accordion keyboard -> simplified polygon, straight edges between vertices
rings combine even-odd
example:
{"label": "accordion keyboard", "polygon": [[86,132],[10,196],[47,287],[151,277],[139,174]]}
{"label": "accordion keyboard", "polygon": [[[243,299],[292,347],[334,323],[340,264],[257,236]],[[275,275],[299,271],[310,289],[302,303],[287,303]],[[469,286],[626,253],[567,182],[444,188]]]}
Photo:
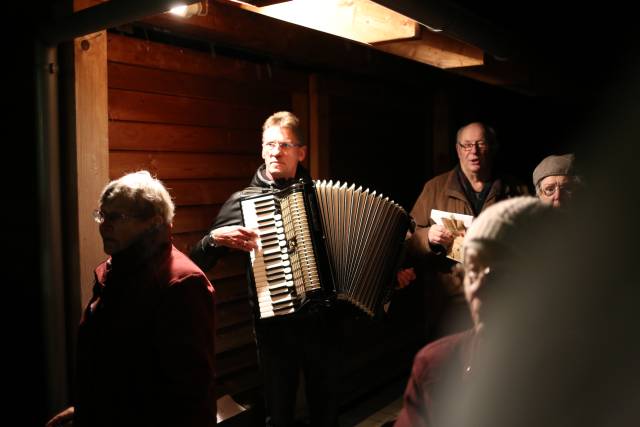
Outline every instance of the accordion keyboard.
{"label": "accordion keyboard", "polygon": [[295,311],[294,286],[286,239],[281,216],[278,212],[272,195],[267,195],[262,197],[241,202],[245,226],[257,230],[259,235],[259,243],[258,248],[250,253],[251,260],[260,314],[261,318],[272,317],[276,315],[287,314]]}

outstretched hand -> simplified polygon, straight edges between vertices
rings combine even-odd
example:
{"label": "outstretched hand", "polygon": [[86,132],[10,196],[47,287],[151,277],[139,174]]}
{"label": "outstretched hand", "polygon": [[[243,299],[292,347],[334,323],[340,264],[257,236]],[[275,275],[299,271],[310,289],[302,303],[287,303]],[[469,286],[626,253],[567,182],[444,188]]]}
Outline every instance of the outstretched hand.
{"label": "outstretched hand", "polygon": [[225,226],[212,230],[210,233],[211,237],[214,241],[216,246],[225,246],[234,249],[250,252],[258,247],[257,241],[258,235],[254,230],[241,226]]}

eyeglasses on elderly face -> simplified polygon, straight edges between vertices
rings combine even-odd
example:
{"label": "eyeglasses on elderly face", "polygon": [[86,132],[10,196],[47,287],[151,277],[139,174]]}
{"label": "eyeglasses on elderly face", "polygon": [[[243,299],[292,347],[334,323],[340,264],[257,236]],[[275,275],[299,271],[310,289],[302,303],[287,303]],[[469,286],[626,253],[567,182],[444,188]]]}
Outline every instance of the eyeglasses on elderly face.
{"label": "eyeglasses on elderly face", "polygon": [[264,148],[267,148],[268,150],[272,150],[278,147],[282,150],[286,150],[290,149],[294,147],[298,147],[302,146],[299,144],[284,142],[270,141],[272,142],[266,142],[262,144]]}
{"label": "eyeglasses on elderly face", "polygon": [[486,149],[490,146],[487,142],[483,140],[478,140],[480,141],[470,142],[461,143],[459,142],[458,144],[464,151],[469,152],[475,147],[479,148],[477,149],[481,151],[487,150]]}
{"label": "eyeglasses on elderly face", "polygon": [[545,195],[546,197],[550,197],[554,195],[558,191],[566,195],[571,195],[573,191],[573,185],[562,185],[555,183],[553,184],[549,184],[541,187],[540,189],[541,193]]}
{"label": "eyeglasses on elderly face", "polygon": [[136,218],[141,218],[141,215],[132,215],[119,212],[106,212],[97,209],[93,211],[92,216],[95,222],[99,224],[106,222],[112,223],[116,223],[123,222],[129,219]]}

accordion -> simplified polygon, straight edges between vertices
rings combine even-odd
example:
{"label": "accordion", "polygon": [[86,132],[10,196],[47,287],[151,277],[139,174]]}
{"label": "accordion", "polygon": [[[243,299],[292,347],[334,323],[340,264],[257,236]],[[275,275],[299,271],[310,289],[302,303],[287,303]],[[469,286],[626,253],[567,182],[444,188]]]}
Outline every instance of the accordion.
{"label": "accordion", "polygon": [[410,223],[410,217],[403,208],[391,200],[371,191],[330,181],[298,182],[283,190],[244,197],[240,203],[245,226],[257,230],[259,237],[258,248],[250,252],[251,268],[250,285],[255,286],[255,306],[259,311],[259,319],[296,313],[309,301],[342,299],[349,302],[372,317],[377,313],[389,295],[398,265],[403,242]]}

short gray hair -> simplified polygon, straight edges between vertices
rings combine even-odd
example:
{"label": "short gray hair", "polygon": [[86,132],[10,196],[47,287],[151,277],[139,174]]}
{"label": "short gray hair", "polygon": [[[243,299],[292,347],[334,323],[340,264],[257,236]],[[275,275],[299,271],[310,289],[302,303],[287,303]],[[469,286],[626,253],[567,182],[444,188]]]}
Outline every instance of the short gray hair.
{"label": "short gray hair", "polygon": [[268,117],[264,123],[262,128],[263,132],[268,128],[275,126],[284,127],[291,129],[291,130],[296,137],[300,145],[307,145],[304,139],[302,136],[300,128],[300,122],[299,118],[292,113],[287,111],[280,111],[275,113]]}
{"label": "short gray hair", "polygon": [[139,214],[146,217],[151,217],[159,214],[167,225],[171,224],[175,213],[175,206],[169,193],[160,180],[154,178],[147,170],[141,170],[136,172],[127,174],[118,179],[112,181],[106,185],[101,194],[100,199],[100,205],[119,197],[127,198],[133,202]]}

